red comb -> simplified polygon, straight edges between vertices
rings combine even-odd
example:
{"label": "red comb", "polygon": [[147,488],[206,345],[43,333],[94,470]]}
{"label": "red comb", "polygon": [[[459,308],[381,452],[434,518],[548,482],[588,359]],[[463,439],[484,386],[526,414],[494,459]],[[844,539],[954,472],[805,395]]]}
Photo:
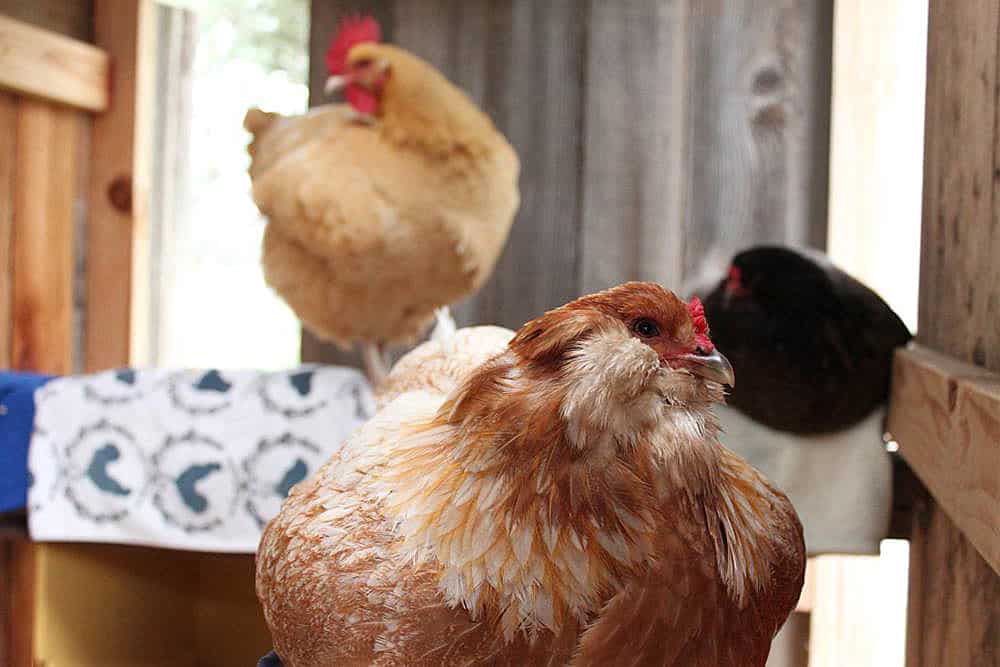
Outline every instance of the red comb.
{"label": "red comb", "polygon": [[709,337],[709,330],[703,304],[697,296],[696,296],[686,305],[694,326],[696,344],[707,352],[712,352],[714,349],[714,345]]}
{"label": "red comb", "polygon": [[381,41],[381,30],[379,24],[372,16],[347,16],[340,22],[337,32],[331,41],[326,54],[326,65],[330,75],[339,75],[345,71],[347,55],[352,48],[360,43]]}

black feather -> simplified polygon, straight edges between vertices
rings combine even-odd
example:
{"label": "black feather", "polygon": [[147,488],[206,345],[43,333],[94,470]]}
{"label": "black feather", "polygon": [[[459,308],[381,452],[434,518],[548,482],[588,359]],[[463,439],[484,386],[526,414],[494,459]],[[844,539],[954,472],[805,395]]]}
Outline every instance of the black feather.
{"label": "black feather", "polygon": [[902,321],[877,294],[832,264],[822,253],[761,245],[736,255],[731,264],[739,270],[741,289],[733,290],[723,279],[703,301],[713,341],[733,365],[737,381],[728,402],[753,419],[775,429],[810,434],[840,430],[854,425],[887,401],[894,349],[908,342],[912,336]]}

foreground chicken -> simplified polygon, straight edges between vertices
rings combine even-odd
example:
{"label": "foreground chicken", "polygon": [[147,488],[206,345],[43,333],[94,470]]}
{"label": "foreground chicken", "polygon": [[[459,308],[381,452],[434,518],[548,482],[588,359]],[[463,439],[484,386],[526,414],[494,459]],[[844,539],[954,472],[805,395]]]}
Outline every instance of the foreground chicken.
{"label": "foreground chicken", "polygon": [[432,319],[435,311],[475,291],[489,275],[503,247],[519,203],[517,155],[487,116],[463,93],[423,60],[395,46],[379,43],[379,28],[373,19],[346,19],[332,42],[327,57],[331,89],[343,88],[347,103],[319,107],[302,116],[286,117],[253,109],[246,115],[245,126],[255,137],[249,148],[254,200],[268,221],[263,244],[264,276],[313,333],[342,346],[364,343],[370,374],[381,380],[380,357],[373,349],[386,343],[415,339]]}
{"label": "foreground chicken", "polygon": [[[804,578],[802,528],[788,500],[749,465],[720,445],[712,409],[733,377],[728,363],[713,347],[699,302],[687,305],[656,284],[630,283],[571,302],[523,326],[516,334],[491,327],[458,331],[462,344],[430,343],[401,360],[383,388],[384,407],[311,479],[297,486],[264,534],[258,555],[257,590],[280,657],[287,667],[343,665],[591,665],[764,666],[772,638],[797,601]],[[466,356],[462,363],[449,362],[452,351]]]}

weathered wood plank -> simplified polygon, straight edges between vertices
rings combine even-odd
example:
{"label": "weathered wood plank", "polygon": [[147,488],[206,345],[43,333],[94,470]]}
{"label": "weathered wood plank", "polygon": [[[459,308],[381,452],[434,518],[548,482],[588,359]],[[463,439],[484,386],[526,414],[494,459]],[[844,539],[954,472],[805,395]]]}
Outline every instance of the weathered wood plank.
{"label": "weathered wood plank", "polygon": [[752,0],[747,2],[707,1],[690,3],[686,104],[689,144],[683,172],[685,177],[684,272],[689,280],[717,275],[733,252],[754,243],[777,242],[825,247],[829,135],[829,103],[832,3],[825,0]]}
{"label": "weathered wood plank", "polygon": [[24,97],[18,103],[16,136],[19,147],[14,205],[14,301],[13,368],[60,374],[73,372],[72,324],[73,318],[74,207],[81,157],[77,151],[83,121],[80,112]]}
{"label": "weathered wood plank", "polygon": [[15,180],[16,148],[16,99],[11,95],[0,92],[0,368],[8,368],[12,362],[13,304],[13,229],[14,211],[13,207]]}
{"label": "weathered wood plank", "polygon": [[47,100],[92,111],[103,111],[107,106],[110,62],[107,54],[94,46],[0,15],[0,87]]}
{"label": "weathered wood plank", "polygon": [[999,34],[1000,4],[994,0],[956,3],[945,0],[931,0],[929,21],[923,221],[918,338],[935,349],[993,370],[1000,370],[1000,231],[1000,135],[997,131],[1000,83]]}
{"label": "weathered wood plank", "polygon": [[[931,0],[929,9],[921,267],[917,343],[959,360],[1000,373],[1000,248],[1000,88],[1000,1],[955,2]],[[911,605],[908,617],[908,663],[909,667],[1000,665],[1000,606],[1000,578],[976,549],[963,527],[949,517],[946,498],[928,499],[925,511],[915,513],[911,538]],[[933,475],[938,480],[962,479],[962,441],[938,440],[943,468]],[[996,472],[997,459],[987,462],[989,471]],[[907,448],[907,439],[899,438],[901,450]]]}
{"label": "weathered wood plank", "polygon": [[682,279],[683,230],[681,165],[684,153],[683,97],[685,81],[685,41],[686,3],[680,0],[623,4],[591,1],[586,61],[582,222],[580,232],[579,291],[584,293],[602,290],[627,280],[652,280],[678,288]]}
{"label": "weathered wood plank", "polygon": [[997,602],[1000,598],[1000,578],[934,499],[927,494],[914,513],[910,550],[906,659],[907,667],[1000,667]]}
{"label": "weathered wood plank", "polygon": [[578,3],[567,0],[538,3],[525,0],[491,6],[487,50],[490,55],[484,107],[514,146],[521,158],[521,206],[505,249],[490,280],[473,300],[473,321],[517,328],[526,321],[577,296],[578,250],[582,195],[580,177],[583,159],[583,111],[587,13]]}
{"label": "weathered wood plank", "polygon": [[87,245],[88,251],[86,369],[97,370],[133,363],[142,363],[146,356],[145,345],[148,341],[148,241],[149,232],[147,224],[149,179],[148,144],[153,67],[148,51],[152,46],[152,11],[148,0],[97,0],[95,7],[95,43],[114,59],[110,104],[107,110],[95,118],[92,140],[92,167]]}
{"label": "weathered wood plank", "polygon": [[900,453],[923,482],[946,513],[996,571],[1000,574],[1000,480],[996,475],[1000,462],[1000,375],[993,373],[919,346],[897,351],[894,367],[889,429],[900,444]]}

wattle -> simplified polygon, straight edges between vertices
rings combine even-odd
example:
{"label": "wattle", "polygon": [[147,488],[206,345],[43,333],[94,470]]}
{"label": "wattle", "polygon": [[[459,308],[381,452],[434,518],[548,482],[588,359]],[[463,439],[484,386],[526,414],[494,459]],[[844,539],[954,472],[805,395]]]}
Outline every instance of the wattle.
{"label": "wattle", "polygon": [[375,113],[377,109],[377,97],[372,91],[365,87],[357,84],[349,84],[345,90],[345,100],[359,113],[371,115]]}

